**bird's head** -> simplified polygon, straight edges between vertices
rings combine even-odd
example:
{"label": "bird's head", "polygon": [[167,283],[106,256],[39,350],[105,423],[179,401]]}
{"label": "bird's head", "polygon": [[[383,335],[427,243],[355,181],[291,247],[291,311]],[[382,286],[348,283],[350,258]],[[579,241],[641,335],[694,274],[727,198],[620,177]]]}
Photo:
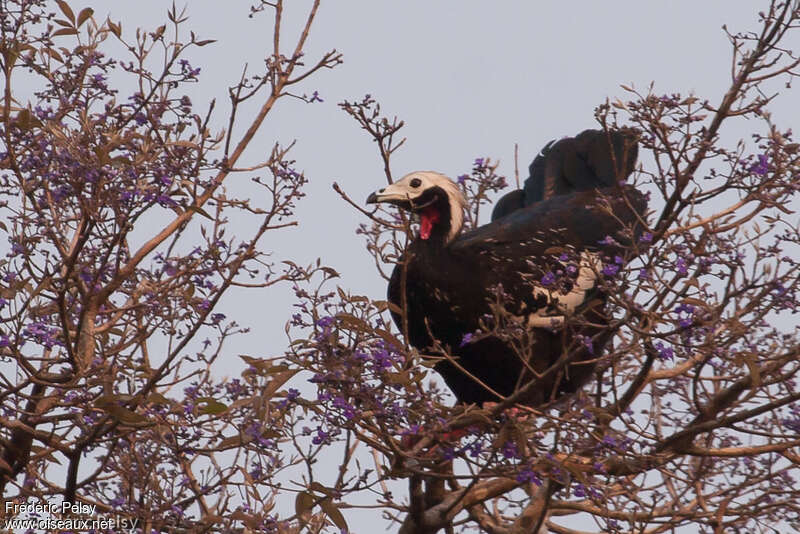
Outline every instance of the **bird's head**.
{"label": "bird's head", "polygon": [[418,171],[406,175],[400,180],[371,194],[366,203],[390,203],[420,216],[420,238],[424,240],[432,239],[441,240],[446,245],[459,234],[463,225],[463,211],[466,207],[466,201],[458,186],[451,180],[442,174],[431,171]]}

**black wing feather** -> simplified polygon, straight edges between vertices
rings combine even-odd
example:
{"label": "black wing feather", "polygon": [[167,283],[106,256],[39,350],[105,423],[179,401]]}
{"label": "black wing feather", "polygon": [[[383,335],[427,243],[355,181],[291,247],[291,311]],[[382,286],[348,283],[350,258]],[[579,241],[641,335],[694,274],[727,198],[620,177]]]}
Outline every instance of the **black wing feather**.
{"label": "black wing feather", "polygon": [[502,197],[496,204],[492,214],[493,221],[503,217],[517,210],[557,195],[612,186],[624,180],[634,169],[638,153],[638,146],[635,133],[629,129],[622,129],[613,131],[593,130],[589,129],[575,136],[552,141],[546,145],[529,166],[529,175],[522,190],[515,190]]}
{"label": "black wing feather", "polygon": [[548,248],[560,245],[573,247],[577,249],[599,250],[608,236],[623,247],[631,245],[630,235],[626,234],[626,229],[632,229],[634,241],[638,241],[644,227],[643,223],[647,203],[644,195],[631,187],[627,186],[565,194],[539,202],[464,234],[449,245],[454,253],[469,255],[479,254],[481,249],[494,248],[503,244],[513,245],[516,255],[532,256],[541,255]]}

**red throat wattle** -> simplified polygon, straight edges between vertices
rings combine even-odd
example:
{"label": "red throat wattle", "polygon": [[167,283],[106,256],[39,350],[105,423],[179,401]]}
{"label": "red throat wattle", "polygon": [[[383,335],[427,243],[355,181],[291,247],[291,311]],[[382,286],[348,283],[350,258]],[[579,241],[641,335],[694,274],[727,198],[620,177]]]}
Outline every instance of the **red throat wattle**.
{"label": "red throat wattle", "polygon": [[432,207],[424,208],[420,215],[421,220],[420,231],[420,237],[425,240],[429,239],[434,225],[439,221],[440,215],[436,209]]}

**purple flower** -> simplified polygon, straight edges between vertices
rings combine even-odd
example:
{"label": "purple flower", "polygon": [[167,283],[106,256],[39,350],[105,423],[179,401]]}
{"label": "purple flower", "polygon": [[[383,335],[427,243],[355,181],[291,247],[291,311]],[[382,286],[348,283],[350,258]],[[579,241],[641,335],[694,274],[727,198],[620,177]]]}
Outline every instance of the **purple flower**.
{"label": "purple flower", "polygon": [[238,379],[233,379],[225,385],[227,394],[234,400],[238,398],[242,392],[243,388],[242,382]]}
{"label": "purple flower", "polygon": [[324,317],[319,319],[316,324],[319,328],[325,329],[329,328],[333,323],[334,319],[333,317],[327,316],[329,317]]}
{"label": "purple flower", "polygon": [[648,243],[652,242],[653,236],[654,235],[650,232],[644,232],[640,238],[640,242],[644,243]]}
{"label": "purple flower", "polygon": [[[611,435],[606,434],[599,445],[599,447],[604,449],[613,450],[620,452],[625,452],[631,443],[631,440],[627,438],[620,440],[616,438]],[[630,415],[630,410],[625,412]]]}
{"label": "purple flower", "polygon": [[590,355],[594,355],[594,349],[592,339],[591,337],[582,335],[578,337]]}
{"label": "purple flower", "polygon": [[758,162],[750,166],[748,170],[754,174],[761,176],[766,175],[769,169],[768,156],[765,154],[758,154]]}
{"label": "purple flower", "polygon": [[602,273],[604,276],[611,277],[615,276],[619,271],[620,268],[619,265],[613,264],[606,264],[602,270]]}
{"label": "purple flower", "polygon": [[672,360],[674,357],[674,352],[672,348],[664,345],[662,342],[659,342],[654,345],[658,352],[658,357],[663,361],[668,360]]}
{"label": "purple flower", "polygon": [[[694,315],[695,307],[689,304],[681,304],[675,308],[675,312],[679,315],[679,324],[681,328],[687,328],[693,325],[694,319]],[[686,314],[685,316],[682,314]]]}
{"label": "purple flower", "polygon": [[326,432],[320,427],[318,427],[316,435],[312,440],[312,444],[317,445],[326,444],[330,442],[330,433]]}
{"label": "purple flower", "polygon": [[464,185],[468,177],[466,174],[463,174],[459,176],[458,175],[457,180],[458,184],[463,185]]}
{"label": "purple flower", "polygon": [[554,273],[550,272],[547,272],[541,279],[541,284],[546,287],[552,285],[556,280]]}
{"label": "purple flower", "polygon": [[263,472],[260,466],[256,465],[249,473],[249,474],[252,478],[256,480],[260,480],[263,476]]}
{"label": "purple flower", "polygon": [[521,471],[517,474],[516,478],[517,482],[522,483],[532,483],[538,486],[540,486],[542,482],[538,475],[528,467],[526,467]]}
{"label": "purple flower", "polygon": [[519,458],[519,452],[517,447],[515,443],[508,441],[504,443],[501,451],[505,459]]}
{"label": "purple flower", "polygon": [[785,427],[799,434],[800,434],[800,417],[793,419],[784,419],[781,421]]}
{"label": "purple flower", "polygon": [[470,343],[473,337],[473,333],[466,333],[463,337],[461,342],[459,347],[463,347]]}
{"label": "purple flower", "polygon": [[341,410],[345,418],[349,420],[354,418],[356,414],[355,408],[347,402],[345,398],[341,396],[337,396],[333,402],[333,406]]}
{"label": "purple flower", "polygon": [[677,272],[682,275],[686,275],[688,271],[687,266],[687,264],[684,258],[680,257],[677,260],[676,264]]}

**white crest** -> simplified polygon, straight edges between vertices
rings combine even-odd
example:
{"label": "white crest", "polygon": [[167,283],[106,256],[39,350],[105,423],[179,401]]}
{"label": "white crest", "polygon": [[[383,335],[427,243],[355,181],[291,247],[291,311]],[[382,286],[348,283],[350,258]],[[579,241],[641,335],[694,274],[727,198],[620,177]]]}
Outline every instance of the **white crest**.
{"label": "white crest", "polygon": [[451,242],[461,231],[464,223],[464,211],[467,206],[466,200],[457,184],[441,173],[430,171],[418,171],[407,174],[401,179],[382,190],[380,194],[382,198],[390,197],[407,199],[412,201],[421,196],[425,191],[438,186],[447,194],[450,210],[450,229],[446,238],[447,243]]}

